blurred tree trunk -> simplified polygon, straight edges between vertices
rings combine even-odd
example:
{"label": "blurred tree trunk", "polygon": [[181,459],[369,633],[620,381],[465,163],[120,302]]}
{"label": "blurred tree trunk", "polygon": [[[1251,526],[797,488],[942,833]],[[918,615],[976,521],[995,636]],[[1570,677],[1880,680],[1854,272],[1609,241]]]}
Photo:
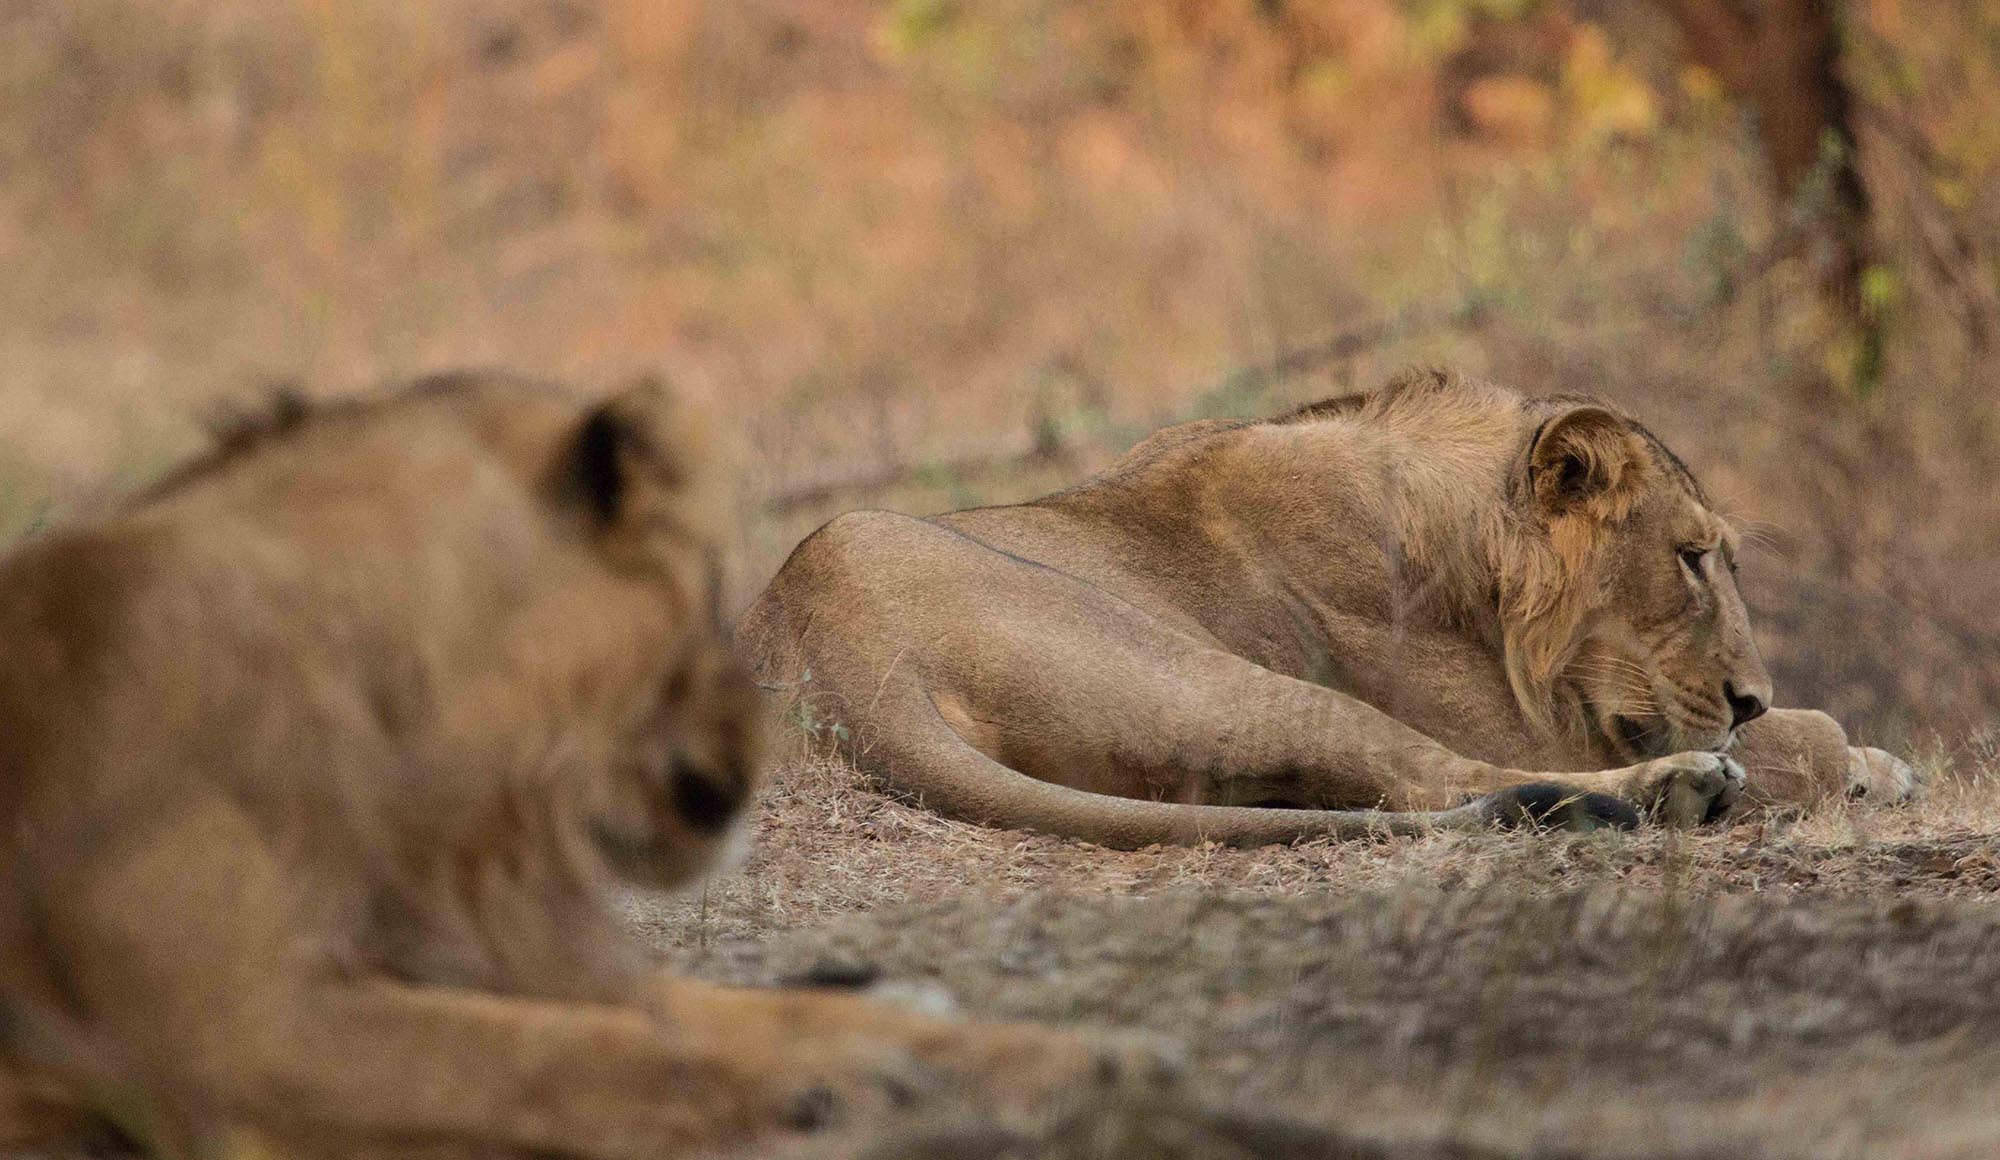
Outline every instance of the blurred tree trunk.
{"label": "blurred tree trunk", "polygon": [[1663,0],[1681,29],[1689,58],[1714,74],[1731,97],[1753,108],[1777,194],[1786,208],[1785,230],[1804,251],[1821,292],[1846,321],[1871,327],[1862,295],[1862,277],[1869,260],[1869,198],[1857,168],[1852,96],[1839,71],[1838,0]]}
{"label": "blurred tree trunk", "polygon": [[1869,301],[1864,280],[1873,259],[1869,193],[1858,170],[1855,100],[1841,72],[1840,0],[1661,0],[1682,32],[1687,58],[1712,72],[1733,100],[1752,109],[1780,208],[1780,232],[1769,257],[1802,256],[1821,303],[1827,355],[1823,373],[1789,374],[1784,384],[1803,405],[1793,409],[1794,436],[1817,457],[1812,507],[1825,533],[1832,575],[1851,583],[1859,562],[1867,558],[1867,520],[1854,517],[1879,462],[1899,460],[1903,433],[1879,413],[1837,405],[1840,395],[1865,396],[1881,382],[1886,321],[1880,303]]}

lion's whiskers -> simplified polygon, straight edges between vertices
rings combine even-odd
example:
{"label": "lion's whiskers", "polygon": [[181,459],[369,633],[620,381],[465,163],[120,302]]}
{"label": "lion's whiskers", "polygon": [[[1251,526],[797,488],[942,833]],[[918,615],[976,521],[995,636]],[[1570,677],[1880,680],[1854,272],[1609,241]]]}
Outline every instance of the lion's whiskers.
{"label": "lion's whiskers", "polygon": [[1572,676],[1598,679],[1609,686],[1609,691],[1624,701],[1622,709],[1641,714],[1657,714],[1661,706],[1650,676],[1641,666],[1624,658],[1606,655],[1581,658],[1572,662],[1567,671]]}

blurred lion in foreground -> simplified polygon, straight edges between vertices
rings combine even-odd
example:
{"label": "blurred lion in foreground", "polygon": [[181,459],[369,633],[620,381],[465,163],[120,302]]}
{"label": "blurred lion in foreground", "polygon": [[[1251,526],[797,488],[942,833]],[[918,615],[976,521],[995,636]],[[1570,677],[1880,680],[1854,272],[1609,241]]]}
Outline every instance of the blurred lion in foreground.
{"label": "blurred lion in foreground", "polygon": [[1737,538],[1682,462],[1635,420],[1589,398],[1534,399],[1439,372],[1409,374],[1376,393],[1328,401],[1262,422],[1203,421],[1161,430],[1097,478],[1035,501],[919,519],[878,511],[837,517],[799,546],[745,618],[741,632],[767,683],[805,702],[864,769],[932,808],[995,826],[1040,830],[1119,847],[1208,840],[1239,844],[1532,821],[1568,827],[1696,824],[1728,815],[1739,800],[1807,804],[1844,791],[1897,801],[1913,789],[1910,767],[1881,751],[1849,746],[1842,728],[1821,712],[1777,710],[1735,581]]}
{"label": "blurred lion in foreground", "polygon": [[285,1152],[444,1150],[603,1157],[663,1156],[822,1120],[842,1102],[897,1103],[948,1075],[1004,1090],[1104,1073],[1107,1058],[1056,1031],[931,1021],[844,995],[731,990],[653,974],[605,909],[612,879],[670,888],[698,878],[737,837],[758,764],[752,686],[730,657],[717,618],[721,500],[686,417],[657,387],[640,385],[599,406],[496,375],[433,379],[385,400],[280,413],[106,516],[29,539],[0,562],[0,1054],[0,1120],[9,1146],[53,1145],[106,1132],[155,1153],[223,1154],[247,1140]]}

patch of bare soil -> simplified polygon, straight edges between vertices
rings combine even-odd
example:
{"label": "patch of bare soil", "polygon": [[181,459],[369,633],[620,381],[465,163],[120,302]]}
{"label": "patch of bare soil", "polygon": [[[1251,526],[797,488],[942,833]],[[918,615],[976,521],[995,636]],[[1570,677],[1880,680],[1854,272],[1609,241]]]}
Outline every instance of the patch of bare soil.
{"label": "patch of bare soil", "polygon": [[833,973],[944,987],[971,1014],[1143,1032],[1177,1045],[1191,1063],[1179,1090],[1087,1092],[1025,1124],[947,1112],[804,1146],[803,1156],[903,1157],[1993,1156],[2000,1145],[2000,910],[1991,900],[2000,872],[1992,795],[1980,776],[1948,778],[1917,808],[1837,811],[1794,824],[1752,823],[1696,835],[1457,835],[1243,851],[1211,849],[1122,852],[956,824],[871,793],[838,763],[792,764],[766,803],[750,865],[691,899],[628,898],[632,923],[677,967],[708,977],[765,984]]}

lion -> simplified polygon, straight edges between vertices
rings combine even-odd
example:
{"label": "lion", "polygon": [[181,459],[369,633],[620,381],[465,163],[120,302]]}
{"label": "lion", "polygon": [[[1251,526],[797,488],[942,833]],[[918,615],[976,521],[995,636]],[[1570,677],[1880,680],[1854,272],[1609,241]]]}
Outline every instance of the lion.
{"label": "lion", "polygon": [[9,885],[0,901],[0,1133],[15,1148],[111,1135],[161,1155],[206,1154],[245,1138],[280,1151],[666,1157],[902,1101],[946,1081],[1066,1084],[1133,1056],[1054,1030],[922,1018],[848,993],[735,990],[657,974],[623,934],[603,899],[614,881],[671,889],[697,880],[739,843],[761,762],[756,694],[719,618],[724,500],[694,420],[658,386],[644,382],[596,404],[526,379],[480,374],[437,377],[382,399],[281,412],[104,514],[29,538],[0,560],[0,852]]}
{"label": "lion", "polygon": [[762,684],[799,700],[867,774],[934,809],[991,826],[1035,830],[1119,848],[1211,841],[1241,845],[1529,822],[1570,828],[1707,823],[1750,803],[1811,803],[1843,789],[1896,800],[1912,790],[1910,768],[1882,751],[1854,747],[1824,713],[1769,709],[1773,692],[1735,582],[1739,539],[1683,463],[1640,423],[1601,400],[1530,397],[1443,371],[1404,374],[1379,391],[1321,402],[1260,422],[1205,420],[1160,430],[1095,478],[1030,502],[917,518],[877,511],[842,514],[799,544],[738,628]]}

